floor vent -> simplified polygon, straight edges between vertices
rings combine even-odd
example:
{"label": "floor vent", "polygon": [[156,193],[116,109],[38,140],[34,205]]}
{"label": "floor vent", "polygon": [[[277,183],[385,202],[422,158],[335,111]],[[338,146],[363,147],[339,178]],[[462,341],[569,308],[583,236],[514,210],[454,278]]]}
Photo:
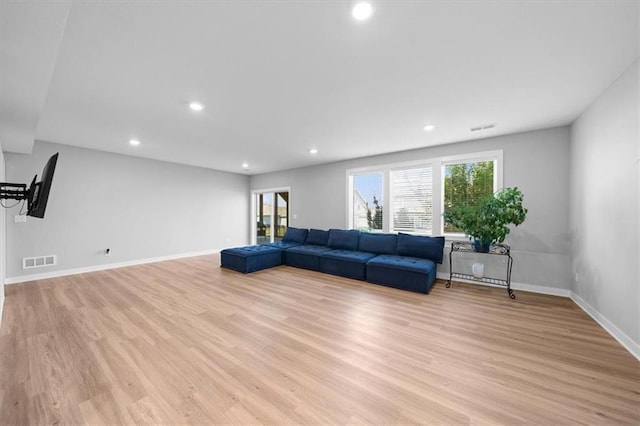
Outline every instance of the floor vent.
{"label": "floor vent", "polygon": [[57,259],[56,255],[48,255],[46,256],[41,256],[35,257],[23,258],[23,269],[29,269],[50,266],[57,265]]}

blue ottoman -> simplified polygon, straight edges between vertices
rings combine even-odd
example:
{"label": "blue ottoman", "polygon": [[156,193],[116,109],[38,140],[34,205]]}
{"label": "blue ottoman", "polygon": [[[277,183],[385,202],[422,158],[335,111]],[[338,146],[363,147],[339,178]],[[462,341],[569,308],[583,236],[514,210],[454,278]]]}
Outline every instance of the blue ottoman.
{"label": "blue ottoman", "polygon": [[239,247],[222,250],[221,255],[221,266],[227,268],[235,270],[244,273],[248,273],[277,266],[282,264],[282,249],[278,247],[274,247],[266,245],[256,245],[252,246]]}

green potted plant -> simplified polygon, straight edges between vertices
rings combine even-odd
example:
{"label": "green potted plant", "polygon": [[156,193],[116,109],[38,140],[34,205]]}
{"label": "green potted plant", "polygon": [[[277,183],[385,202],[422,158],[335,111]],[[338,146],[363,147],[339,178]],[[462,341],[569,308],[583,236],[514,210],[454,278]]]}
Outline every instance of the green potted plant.
{"label": "green potted plant", "polygon": [[446,222],[463,231],[474,243],[476,251],[483,252],[488,252],[491,244],[503,242],[510,230],[508,226],[512,224],[517,226],[524,222],[528,210],[522,205],[523,199],[523,193],[517,188],[505,188],[481,200],[477,206],[459,206],[448,208],[443,215]]}

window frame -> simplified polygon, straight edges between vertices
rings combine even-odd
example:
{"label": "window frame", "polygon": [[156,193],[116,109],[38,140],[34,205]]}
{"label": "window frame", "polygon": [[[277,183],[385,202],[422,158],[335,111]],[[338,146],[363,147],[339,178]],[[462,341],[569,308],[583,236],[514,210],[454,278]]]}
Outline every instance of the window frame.
{"label": "window frame", "polygon": [[493,185],[494,193],[503,188],[503,150],[496,150],[494,151],[488,151],[450,156],[441,158],[440,199],[440,207],[439,212],[440,224],[439,229],[440,235],[444,236],[448,239],[455,240],[466,240],[465,233],[444,233],[444,220],[441,219],[444,212],[444,205],[445,167],[451,165],[490,161],[494,161]]}
{"label": "window frame", "polygon": [[380,173],[382,174],[383,230],[376,230],[371,232],[398,233],[393,231],[391,171],[421,167],[431,167],[432,175],[432,233],[407,232],[415,235],[444,236],[449,240],[463,240],[467,238],[461,233],[444,233],[444,222],[442,216],[444,209],[444,186],[445,166],[456,164],[489,161],[494,161],[494,192],[503,188],[503,149],[475,152],[422,159],[404,162],[391,163],[346,169],[346,187],[347,207],[345,223],[348,229],[354,229],[353,206],[353,177],[358,175]]}
{"label": "window frame", "polygon": [[353,169],[347,170],[347,216],[346,221],[347,225],[347,229],[355,229],[354,224],[353,210],[354,206],[353,199],[353,191],[354,177],[356,176],[374,174],[380,174],[382,177],[382,185],[381,196],[383,203],[383,230],[371,230],[371,232],[384,232],[386,217],[386,213],[384,205],[388,189],[387,186],[387,180],[385,176],[384,169],[376,167],[365,167],[363,168]]}

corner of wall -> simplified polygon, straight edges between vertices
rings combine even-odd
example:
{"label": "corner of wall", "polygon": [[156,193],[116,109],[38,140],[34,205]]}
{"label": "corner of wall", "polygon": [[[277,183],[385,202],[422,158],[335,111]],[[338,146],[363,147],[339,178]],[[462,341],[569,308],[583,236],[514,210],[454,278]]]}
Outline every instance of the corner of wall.
{"label": "corner of wall", "polygon": [[574,302],[603,328],[628,351],[637,359],[640,361],[640,345],[631,338],[597,310],[593,307],[575,292],[571,291],[570,297]]}
{"label": "corner of wall", "polygon": [[571,124],[570,143],[570,210],[569,214],[572,298],[576,303],[636,357],[640,359],[640,290],[637,285],[640,278],[640,269],[637,261],[640,254],[640,114],[640,93],[639,88],[640,60],[636,60]]}

